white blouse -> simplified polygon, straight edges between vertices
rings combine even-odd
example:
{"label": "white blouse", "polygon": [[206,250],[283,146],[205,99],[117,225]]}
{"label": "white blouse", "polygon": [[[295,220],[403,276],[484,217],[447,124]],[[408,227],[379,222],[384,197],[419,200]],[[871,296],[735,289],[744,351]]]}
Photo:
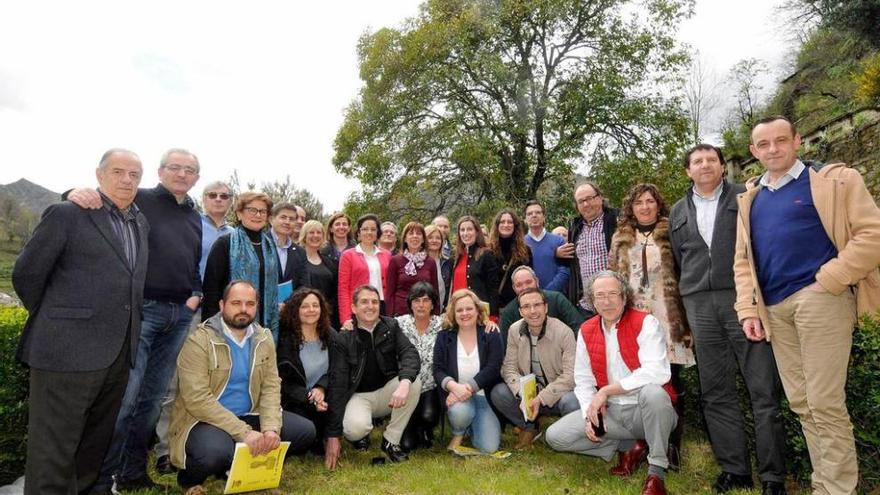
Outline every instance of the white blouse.
{"label": "white blouse", "polygon": [[[457,340],[457,349],[458,383],[462,384],[472,380],[480,370],[480,361],[477,344],[474,347],[471,354],[467,353],[462,343],[460,337]],[[482,389],[476,394],[486,396]]]}

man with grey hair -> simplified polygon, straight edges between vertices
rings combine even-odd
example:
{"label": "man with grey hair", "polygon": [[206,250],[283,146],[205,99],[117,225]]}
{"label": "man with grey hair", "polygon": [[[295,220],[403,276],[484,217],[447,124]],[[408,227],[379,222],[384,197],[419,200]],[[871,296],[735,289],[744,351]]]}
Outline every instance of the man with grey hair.
{"label": "man with grey hair", "polygon": [[[154,433],[162,399],[166,392],[174,370],[174,363],[202,297],[200,273],[202,223],[193,201],[187,194],[199,178],[200,168],[197,156],[185,149],[173,148],[163,154],[158,170],[160,183],[153,189],[138,189],[135,202],[150,223],[148,241],[150,253],[144,287],[144,309],[137,355],[116,423],[112,441],[104,461],[100,476],[91,493],[110,493],[114,484],[117,491],[157,488],[147,473],[148,445]],[[66,198],[84,208],[96,209],[101,207],[100,196],[92,189],[75,189]]]}
{"label": "man with grey hair", "polygon": [[[560,292],[544,289],[540,289],[544,295],[547,306],[547,316],[559,319],[575,332],[585,320],[574,305],[569,302],[565,295]],[[525,290],[540,287],[540,283],[537,275],[531,267],[523,265],[515,269],[511,275],[512,288],[517,296]],[[509,303],[501,312],[499,325],[503,341],[506,346],[509,327],[521,318],[518,296]]]}
{"label": "man with grey hair", "polygon": [[[232,232],[233,228],[227,221],[227,215],[232,203],[233,197],[232,188],[226,183],[222,181],[214,181],[205,186],[202,195],[202,202],[203,212],[201,216],[202,233],[201,238],[201,244],[202,248],[199,269],[200,278],[204,280],[205,267],[208,255],[215,241],[220,237]],[[177,394],[177,380],[176,371],[169,384],[168,390],[163,400],[156,428],[156,432],[158,439],[154,447],[156,471],[162,474],[172,473],[173,469],[170,459],[168,441],[168,430],[171,406]],[[202,313],[200,308],[195,312],[190,324],[190,333],[202,322]]]}
{"label": "man with grey hair", "polygon": [[609,471],[616,476],[629,476],[637,470],[640,463],[647,458],[649,465],[647,477],[642,494],[666,494],[664,479],[668,465],[667,452],[669,437],[678,420],[672,403],[676,400],[675,392],[669,383],[671,373],[666,351],[666,334],[655,317],[631,307],[632,291],[623,277],[612,271],[604,270],[596,273],[587,286],[587,297],[598,314],[582,324],[578,335],[574,370],[575,390],[581,409],[565,416],[547,429],[546,442],[555,450],[597,456],[609,461],[615,452],[619,452],[619,463]]}
{"label": "man with grey hair", "polygon": [[142,175],[141,161],[132,151],[115,148],[104,153],[96,170],[100,208],[86,211],[68,203],[53,204],[46,209],[39,224],[17,259],[12,274],[13,286],[29,313],[20,341],[18,358],[30,367],[28,432],[25,494],[65,494],[77,491],[84,493],[97,480],[123,397],[139,339],[144,283],[147,271],[149,224],[134,201]]}

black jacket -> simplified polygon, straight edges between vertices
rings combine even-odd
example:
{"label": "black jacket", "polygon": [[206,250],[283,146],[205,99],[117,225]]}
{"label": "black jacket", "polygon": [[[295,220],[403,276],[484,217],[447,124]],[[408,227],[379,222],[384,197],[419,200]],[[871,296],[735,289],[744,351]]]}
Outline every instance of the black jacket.
{"label": "black jacket", "polygon": [[[293,280],[297,275],[294,257],[299,253],[304,252],[304,249],[299,246],[295,243],[292,243],[290,247],[287,248],[287,258],[286,263],[283,267],[281,264],[280,257],[276,256],[279,267],[278,273],[279,277],[278,284]],[[298,285],[294,282],[293,285],[295,289]]]}
{"label": "black jacket", "polygon": [[675,203],[669,217],[671,245],[679,274],[679,293],[683,296],[706,290],[728,290],[735,289],[733,266],[736,238],[736,225],[738,212],[737,195],[745,191],[745,186],[741,184],[731,184],[725,180],[716,212],[711,251],[699,233],[696,218],[696,211],[693,201],[693,189],[689,188],[685,196]]}
{"label": "black jacket", "polygon": [[[499,315],[499,278],[497,257],[486,247],[478,259],[474,259],[474,249],[468,250],[467,269],[468,288],[474,292],[483,302],[488,302],[490,306],[490,315]],[[448,291],[449,297],[453,293],[454,275],[458,260],[457,258],[453,263]]]}
{"label": "black jacket", "polygon": [[[504,349],[499,332],[486,333],[483,326],[478,326],[477,331],[477,347],[480,363],[480,370],[474,377],[473,381],[469,382],[474,389],[474,394],[480,390],[485,390],[487,394],[495,384],[501,381],[500,372],[504,357]],[[437,335],[434,349],[433,370],[435,381],[440,391],[442,402],[445,406],[448,393],[443,387],[443,381],[448,377],[458,382],[458,372],[457,343],[458,333],[456,329],[441,332]]]}
{"label": "black jacket", "polygon": [[[306,378],[304,368],[299,355],[300,349],[294,346],[290,332],[282,327],[277,350],[278,373],[281,379],[281,405],[283,410],[306,416],[314,412],[314,406],[308,403],[307,397],[310,390],[306,389]],[[325,389],[325,401],[330,401],[327,394],[329,382],[329,370],[328,373],[322,376],[314,386]],[[327,344],[330,361],[330,370],[333,365],[333,354],[330,350],[338,335],[336,331],[331,329],[331,334]]]}
{"label": "black jacket", "polygon": [[[338,437],[342,435],[342,422],[346,406],[360,384],[366,364],[366,351],[360,344],[357,331],[346,331],[338,334],[330,350],[330,371],[328,395],[328,407],[330,415],[326,432],[326,437]],[[374,343],[378,367],[388,381],[396,377],[415,381],[418,376],[421,363],[417,350],[404,334],[395,319],[382,316],[373,332]]]}
{"label": "black jacket", "polygon": [[[579,263],[576,252],[574,256],[570,261],[570,274],[568,296],[573,305],[578,306],[580,301],[583,296],[583,283],[581,275]],[[608,207],[603,205],[603,232],[605,236],[606,250],[610,248],[612,237],[617,227],[619,213],[619,209]],[[568,236],[568,242],[577,245],[577,240],[583,228],[583,218],[579,215],[571,221]]]}
{"label": "black jacket", "polygon": [[323,253],[319,253],[323,265],[327,267],[333,275],[333,280],[331,286],[324,287],[318,281],[313,280],[307,268],[308,258],[305,248],[298,247],[296,250],[292,250],[288,255],[288,264],[291,268],[293,285],[294,289],[305,287],[313,288],[321,291],[328,303],[335,308],[337,301],[338,267],[338,263],[331,257]]}

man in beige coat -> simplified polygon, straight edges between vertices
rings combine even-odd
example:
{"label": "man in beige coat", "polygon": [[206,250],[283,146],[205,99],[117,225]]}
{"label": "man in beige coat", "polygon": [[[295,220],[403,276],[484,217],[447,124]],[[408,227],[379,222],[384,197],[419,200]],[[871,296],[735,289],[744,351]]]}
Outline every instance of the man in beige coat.
{"label": "man in beige coat", "polygon": [[170,430],[171,462],[179,468],[178,482],[188,495],[200,495],[206,492],[201,485],[210,475],[223,475],[231,466],[236,442],[245,442],[253,455],[262,455],[278,447],[281,441],[291,441],[288,454],[303,452],[311,445],[315,435],[314,424],[301,416],[280,410],[280,380],[277,370],[274,342],[270,331],[255,323],[258,297],[255,289],[248,281],[232,280],[224,291],[219,313],[208,319],[189,335],[178,357],[179,392],[172,408]]}
{"label": "man in beige coat", "polygon": [[[521,320],[511,325],[508,335],[506,352],[501,372],[503,382],[496,385],[491,392],[491,401],[500,412],[520,430],[515,448],[520,450],[529,448],[539,434],[538,417],[547,415],[562,416],[579,409],[579,404],[574,392],[574,366],[576,343],[572,329],[560,320],[547,316],[548,307],[544,292],[534,287],[520,292],[517,298]],[[529,405],[530,420],[526,420],[520,406],[520,378],[529,374],[535,374],[538,387],[538,394]]]}
{"label": "man in beige coat", "polygon": [[805,164],[796,157],[801,142],[792,122],[778,115],[760,121],[752,131],[750,151],[767,169],[763,175],[748,182],[746,191],[738,196],[739,213],[734,268],[737,296],[735,307],[747,339],[770,341],[790,408],[798,414],[807,442],[813,468],[812,485],[814,493],[848,494],[857,492],[858,468],[852,427],[845,403],[845,385],[853,329],[858,315],[876,312],[880,306],[880,212],[858,172],[841,164],[825,165]]}

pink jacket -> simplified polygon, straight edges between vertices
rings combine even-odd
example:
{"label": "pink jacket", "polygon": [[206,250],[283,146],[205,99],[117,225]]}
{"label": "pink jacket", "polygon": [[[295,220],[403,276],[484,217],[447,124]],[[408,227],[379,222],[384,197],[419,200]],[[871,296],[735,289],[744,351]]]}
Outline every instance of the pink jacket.
{"label": "pink jacket", "polygon": [[[351,308],[353,292],[358,287],[365,284],[369,284],[370,280],[369,269],[365,257],[355,247],[343,252],[339,260],[338,277],[338,290],[337,294],[340,324],[352,318]],[[382,283],[382,291],[385,298],[389,298],[386,273],[392,256],[389,252],[376,246],[376,253],[380,263]]]}

